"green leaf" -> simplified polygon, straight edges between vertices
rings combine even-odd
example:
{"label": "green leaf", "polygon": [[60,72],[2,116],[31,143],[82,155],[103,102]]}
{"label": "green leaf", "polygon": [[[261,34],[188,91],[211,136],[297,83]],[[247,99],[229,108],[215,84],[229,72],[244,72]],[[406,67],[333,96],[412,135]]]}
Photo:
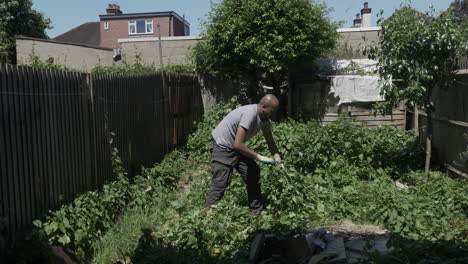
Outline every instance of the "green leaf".
{"label": "green leaf", "polygon": [[39,228],[42,228],[43,226],[41,221],[39,220],[34,220],[33,223],[33,225]]}
{"label": "green leaf", "polygon": [[70,238],[66,235],[61,236],[58,240],[58,243],[59,241],[62,245],[66,245],[70,243],[71,242]]}

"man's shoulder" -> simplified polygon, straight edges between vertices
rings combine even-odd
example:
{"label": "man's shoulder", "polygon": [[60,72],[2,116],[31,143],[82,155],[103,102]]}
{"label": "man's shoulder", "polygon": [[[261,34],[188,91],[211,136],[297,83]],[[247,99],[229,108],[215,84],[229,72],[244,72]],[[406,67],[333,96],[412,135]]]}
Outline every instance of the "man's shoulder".
{"label": "man's shoulder", "polygon": [[237,109],[244,110],[251,110],[255,109],[254,107],[258,105],[254,104],[246,104],[248,105],[244,105],[237,108],[236,111]]}
{"label": "man's shoulder", "polygon": [[257,112],[257,105],[255,104],[248,104],[250,105],[246,105],[242,106],[243,113],[244,112],[250,113],[252,114],[256,114]]}
{"label": "man's shoulder", "polygon": [[255,105],[246,105],[239,107],[233,110],[231,113],[235,115],[239,115],[247,114],[251,115],[256,113],[256,108],[252,107]]}

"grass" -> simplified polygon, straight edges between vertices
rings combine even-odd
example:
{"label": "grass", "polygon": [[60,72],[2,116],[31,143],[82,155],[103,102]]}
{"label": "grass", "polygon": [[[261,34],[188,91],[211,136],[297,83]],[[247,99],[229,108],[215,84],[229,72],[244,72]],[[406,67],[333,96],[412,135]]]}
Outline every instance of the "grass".
{"label": "grass", "polygon": [[104,235],[95,245],[95,257],[94,262],[98,264],[112,263],[117,260],[119,260],[124,263],[128,263],[129,259],[128,256],[131,256],[134,250],[138,245],[139,239],[143,234],[143,230],[151,228],[152,225],[158,217],[158,212],[155,212],[150,209],[142,208],[134,208],[136,209],[131,209],[125,212],[121,221],[113,228]]}

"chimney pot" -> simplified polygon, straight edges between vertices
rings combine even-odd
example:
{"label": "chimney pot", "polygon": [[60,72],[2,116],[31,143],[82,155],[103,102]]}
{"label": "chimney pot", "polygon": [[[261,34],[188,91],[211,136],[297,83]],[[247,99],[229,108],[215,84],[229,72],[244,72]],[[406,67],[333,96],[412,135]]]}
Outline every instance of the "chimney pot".
{"label": "chimney pot", "polygon": [[361,11],[361,15],[362,21],[360,26],[363,27],[370,27],[372,24],[371,19],[372,21],[371,12],[371,7],[370,9],[367,2],[364,3],[364,7]]}
{"label": "chimney pot", "polygon": [[356,15],[356,19],[361,19],[360,14],[358,12]]}
{"label": "chimney pot", "polygon": [[108,8],[106,9],[107,15],[121,15],[122,13],[121,9],[120,11],[120,6],[119,6],[115,4],[108,4]]}

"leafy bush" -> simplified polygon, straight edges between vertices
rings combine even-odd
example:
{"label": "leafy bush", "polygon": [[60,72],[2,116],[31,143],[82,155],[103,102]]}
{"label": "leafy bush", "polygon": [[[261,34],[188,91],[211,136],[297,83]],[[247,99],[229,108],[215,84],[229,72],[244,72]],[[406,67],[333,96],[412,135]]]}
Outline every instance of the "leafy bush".
{"label": "leafy bush", "polygon": [[78,70],[72,69],[62,65],[56,64],[54,63],[54,59],[50,56],[46,61],[42,61],[38,56],[30,56],[30,61],[28,66],[35,68],[41,69],[52,70],[60,70],[65,71],[78,72]]}
{"label": "leafy bush", "polygon": [[166,156],[166,162],[149,169],[144,169],[141,176],[136,176],[131,183],[123,167],[123,163],[118,156],[117,149],[113,148],[113,169],[117,177],[116,181],[104,185],[101,192],[88,192],[78,197],[70,204],[64,205],[58,210],[51,212],[44,221],[36,220],[33,224],[44,231],[50,243],[62,245],[78,252],[85,258],[89,258],[92,251],[93,244],[101,238],[114,224],[124,211],[133,208],[150,208],[154,200],[161,199],[171,191],[181,172],[189,167],[184,166],[184,154],[176,150]]}
{"label": "leafy bush", "polygon": [[140,62],[142,61],[136,60],[136,62],[132,64],[124,63],[122,65],[114,66],[105,66],[97,65],[92,68],[91,73],[96,74],[139,74],[158,71],[158,69],[153,66],[145,65]]}
{"label": "leafy bush", "polygon": [[195,71],[195,67],[193,65],[175,64],[173,65],[166,65],[164,68],[165,71],[170,72],[191,72]]}

